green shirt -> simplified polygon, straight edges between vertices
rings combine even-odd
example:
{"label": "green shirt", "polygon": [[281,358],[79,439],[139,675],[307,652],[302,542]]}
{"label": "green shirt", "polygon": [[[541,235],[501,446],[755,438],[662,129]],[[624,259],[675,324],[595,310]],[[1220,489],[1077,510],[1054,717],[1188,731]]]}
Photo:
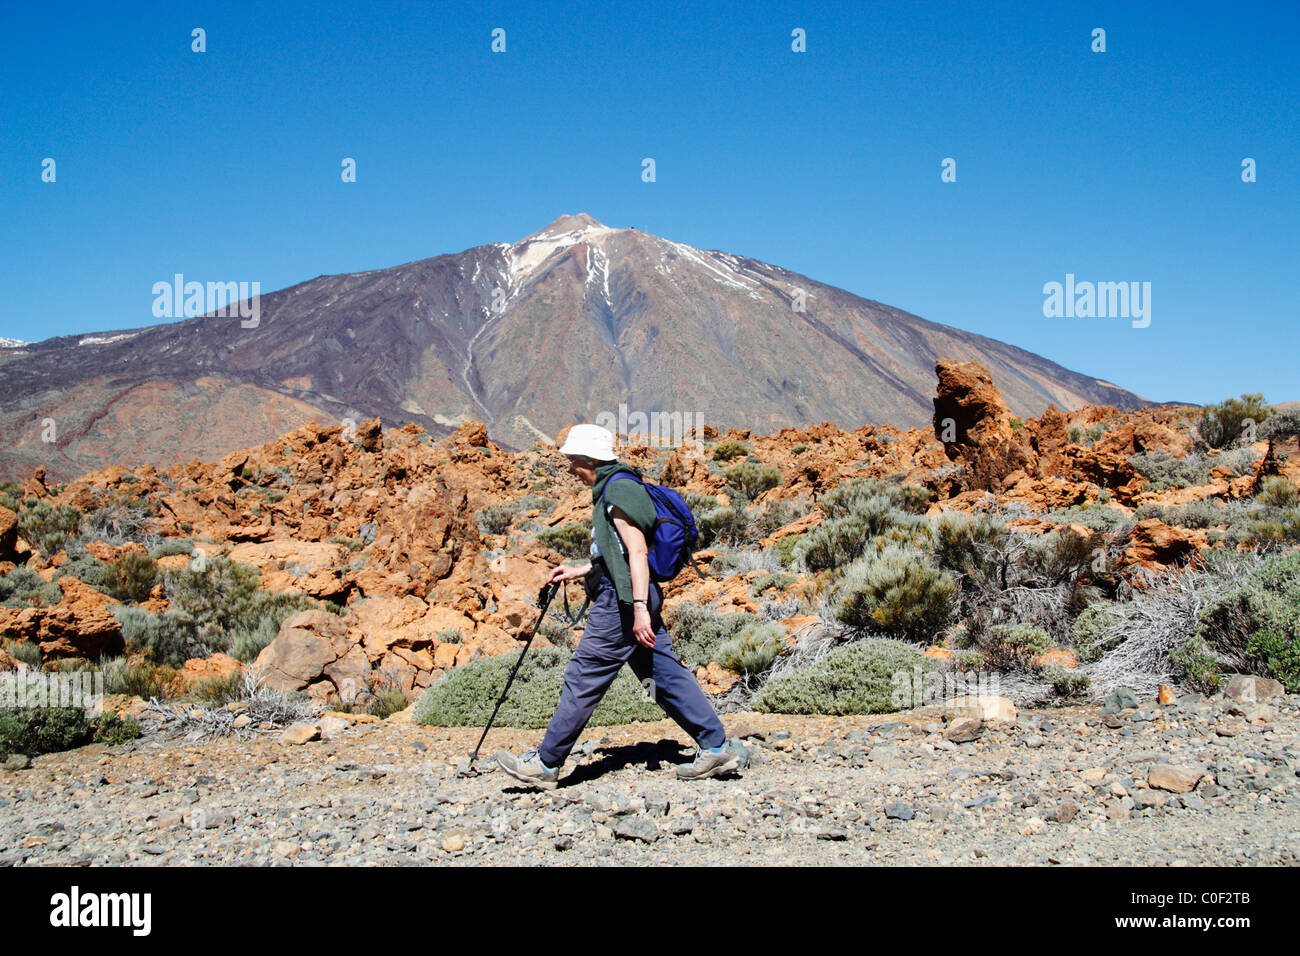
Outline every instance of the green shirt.
{"label": "green shirt", "polygon": [[657,517],[657,512],[648,492],[639,482],[630,478],[621,478],[614,482],[604,496],[605,509],[600,504],[602,491],[611,475],[620,472],[631,472],[640,477],[639,470],[616,460],[598,465],[592,490],[593,512],[593,532],[596,544],[614,583],[620,602],[630,604],[633,598],[630,570],[617,531],[607,513],[608,507],[617,507],[644,533],[648,545]]}

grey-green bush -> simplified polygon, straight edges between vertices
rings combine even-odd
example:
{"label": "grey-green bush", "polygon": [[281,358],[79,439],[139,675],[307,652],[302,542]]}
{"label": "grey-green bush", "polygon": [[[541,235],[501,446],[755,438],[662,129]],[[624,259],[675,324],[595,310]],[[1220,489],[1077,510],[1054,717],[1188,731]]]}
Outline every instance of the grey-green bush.
{"label": "grey-green bush", "polygon": [[1292,693],[1300,692],[1300,551],[1271,556],[1239,586],[1208,602],[1200,612],[1197,635],[1213,652],[1243,661],[1251,672],[1279,680]]}
{"label": "grey-green bush", "polygon": [[592,532],[590,524],[572,522],[541,532],[537,537],[547,546],[570,558],[580,558],[589,556]]}
{"label": "grey-green bush", "polygon": [[[478,659],[446,673],[422,696],[413,712],[416,723],[434,726],[484,726],[518,657],[517,652],[499,657]],[[542,728],[548,724],[559,701],[564,671],[571,655],[567,650],[555,647],[529,652],[497,717],[496,725],[521,728]],[[647,698],[645,692],[629,668],[624,667],[594,712],[589,724],[595,726],[664,719],[664,712]]]}
{"label": "grey-green bush", "polygon": [[912,549],[889,544],[879,552],[860,559],[846,567],[843,579],[836,591],[835,614],[841,622],[853,627],[870,629],[910,640],[919,640],[927,637],[947,620],[952,610],[952,600],[957,590],[956,583],[950,575],[929,565],[921,553]]}
{"label": "grey-green bush", "polygon": [[817,499],[817,506],[830,518],[844,517],[852,513],[858,506],[875,497],[883,496],[895,507],[912,514],[923,514],[928,508],[931,496],[929,490],[922,487],[891,482],[876,478],[862,478],[841,482]]}
{"label": "grey-green bush", "polygon": [[742,629],[733,637],[724,642],[718,648],[716,661],[729,670],[748,675],[754,675],[768,670],[784,648],[785,629],[773,624],[750,624]]}
{"label": "grey-green bush", "polygon": [[754,710],[771,713],[842,715],[891,712],[905,706],[900,700],[900,693],[911,694],[915,667],[925,674],[932,668],[933,662],[911,645],[896,640],[868,638],[834,649],[812,665],[772,677],[753,699]]}
{"label": "grey-green bush", "polygon": [[761,623],[761,619],[747,612],[723,613],[711,606],[682,602],[664,611],[665,625],[670,634],[674,651],[690,669],[718,660],[719,647],[746,627]]}
{"label": "grey-green bush", "polygon": [[744,543],[751,535],[751,517],[748,511],[740,501],[735,501],[728,507],[715,509],[697,517],[696,522],[700,536],[699,547],[711,547],[719,544],[738,545]]}
{"label": "grey-green bush", "polygon": [[8,575],[0,577],[0,606],[15,608],[38,606],[50,606],[56,604],[61,600],[62,590],[53,582],[48,583],[39,575],[25,567],[15,567]]}
{"label": "grey-green bush", "polygon": [[782,484],[781,473],[775,468],[747,461],[725,468],[724,475],[729,485],[751,500],[755,499],[764,492]]}
{"label": "grey-green bush", "polygon": [[831,518],[804,535],[794,552],[807,569],[814,572],[841,567],[864,555],[870,542],[877,537],[887,537],[895,541],[911,543],[929,537],[930,527],[926,519],[907,513],[893,505],[886,495],[878,495],[856,502],[851,512],[842,517]]}

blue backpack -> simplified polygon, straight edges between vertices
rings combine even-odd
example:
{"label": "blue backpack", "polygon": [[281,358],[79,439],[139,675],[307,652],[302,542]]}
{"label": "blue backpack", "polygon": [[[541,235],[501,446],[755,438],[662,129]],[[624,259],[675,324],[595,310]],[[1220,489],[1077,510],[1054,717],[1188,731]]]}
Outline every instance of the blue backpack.
{"label": "blue backpack", "polygon": [[604,504],[604,495],[610,483],[623,477],[638,481],[648,492],[656,510],[656,521],[648,541],[648,562],[651,578],[658,582],[668,581],[675,577],[691,559],[700,538],[690,507],[678,492],[667,486],[647,483],[631,472],[618,472],[607,480],[601,494],[601,503]]}

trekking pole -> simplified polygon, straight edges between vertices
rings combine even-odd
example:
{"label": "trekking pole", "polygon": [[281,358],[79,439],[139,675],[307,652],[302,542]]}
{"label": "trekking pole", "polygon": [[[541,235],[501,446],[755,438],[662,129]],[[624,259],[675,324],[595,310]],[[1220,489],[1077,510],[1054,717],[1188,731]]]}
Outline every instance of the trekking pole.
{"label": "trekking pole", "polygon": [[495,719],[522,664],[528,649],[546,615],[550,603],[560,586],[560,582],[552,582],[543,586],[538,595],[540,614],[512,670],[474,751],[470,754],[468,764],[461,772],[461,776],[471,776],[477,773],[473,765],[478,757],[480,749]]}

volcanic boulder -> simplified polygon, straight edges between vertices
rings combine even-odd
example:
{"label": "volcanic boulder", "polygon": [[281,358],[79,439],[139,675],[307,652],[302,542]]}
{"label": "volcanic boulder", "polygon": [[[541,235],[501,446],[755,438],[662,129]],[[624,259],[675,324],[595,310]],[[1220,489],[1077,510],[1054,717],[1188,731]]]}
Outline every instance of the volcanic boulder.
{"label": "volcanic boulder", "polygon": [[940,360],[936,364],[938,387],[934,403],[933,429],[936,436],[943,444],[948,459],[963,466],[964,474],[955,483],[967,490],[1000,490],[1003,477],[1020,469],[1032,474],[1036,466],[1034,457],[1017,438],[1009,409],[984,366],[977,362],[956,362]]}

